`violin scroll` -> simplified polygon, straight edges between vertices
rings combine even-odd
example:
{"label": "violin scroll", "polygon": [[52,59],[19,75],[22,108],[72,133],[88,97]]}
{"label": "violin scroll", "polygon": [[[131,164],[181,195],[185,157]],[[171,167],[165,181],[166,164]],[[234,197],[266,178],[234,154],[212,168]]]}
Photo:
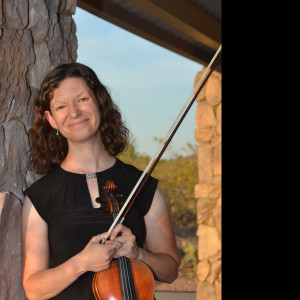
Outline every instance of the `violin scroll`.
{"label": "violin scroll", "polygon": [[[112,180],[107,180],[105,186],[103,186],[103,189],[105,193],[105,197],[97,197],[95,201],[100,204],[100,206],[98,210],[99,213],[102,213],[113,214],[113,205],[111,200],[110,195],[116,191],[118,187]],[[114,195],[114,199],[117,206],[117,210],[118,212],[124,203],[125,202],[121,200],[117,201],[117,198],[122,198],[125,196],[122,194],[117,194],[119,195]]]}

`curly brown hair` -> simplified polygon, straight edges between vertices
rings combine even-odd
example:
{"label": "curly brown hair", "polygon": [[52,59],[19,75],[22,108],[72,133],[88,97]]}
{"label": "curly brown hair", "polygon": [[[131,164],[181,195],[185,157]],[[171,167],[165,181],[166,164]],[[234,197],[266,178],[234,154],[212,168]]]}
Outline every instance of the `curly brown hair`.
{"label": "curly brown hair", "polygon": [[78,63],[61,64],[54,69],[47,75],[42,83],[37,99],[34,106],[35,116],[34,124],[29,131],[29,138],[31,149],[31,164],[30,169],[39,174],[45,174],[49,172],[60,164],[66,156],[68,151],[68,144],[66,138],[61,135],[56,135],[56,131],[51,127],[44,114],[45,111],[50,111],[50,101],[52,100],[54,91],[64,79],[73,77],[82,78],[93,92],[99,102],[99,106],[101,118],[100,131],[103,143],[106,149],[111,155],[116,156],[126,148],[128,143],[129,131],[122,119],[119,109],[113,101],[106,87],[102,84],[93,70],[85,65]]}

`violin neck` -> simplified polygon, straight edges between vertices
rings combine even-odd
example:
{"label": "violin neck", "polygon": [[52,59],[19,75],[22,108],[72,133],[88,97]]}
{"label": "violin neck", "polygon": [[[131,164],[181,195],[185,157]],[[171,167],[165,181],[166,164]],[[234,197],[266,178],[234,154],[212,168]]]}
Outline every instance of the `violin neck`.
{"label": "violin neck", "polygon": [[130,261],[127,257],[122,257],[118,258],[119,271],[119,275],[120,279],[122,296],[122,300],[135,300],[137,299],[134,286],[133,278],[131,270]]}
{"label": "violin neck", "polygon": [[[126,257],[124,256],[117,259],[118,264],[119,268],[119,275],[120,279],[122,296],[122,300],[135,300],[137,299],[135,291],[132,273],[130,264],[130,260]],[[115,219],[117,214],[117,212],[113,212],[113,219]]]}

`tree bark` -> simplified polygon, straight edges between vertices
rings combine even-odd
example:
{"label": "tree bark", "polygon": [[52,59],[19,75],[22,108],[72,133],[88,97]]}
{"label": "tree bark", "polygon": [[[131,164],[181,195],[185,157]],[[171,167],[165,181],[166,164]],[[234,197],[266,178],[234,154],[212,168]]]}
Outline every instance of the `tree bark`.
{"label": "tree bark", "polygon": [[42,80],[49,71],[61,63],[75,62],[77,58],[77,47],[76,26],[72,17],[76,10],[77,0],[0,0],[0,299],[16,299],[21,300],[26,298],[21,283],[21,240],[20,227],[22,202],[24,198],[23,191],[39,177],[28,171],[29,152],[28,133],[34,119],[33,106]]}

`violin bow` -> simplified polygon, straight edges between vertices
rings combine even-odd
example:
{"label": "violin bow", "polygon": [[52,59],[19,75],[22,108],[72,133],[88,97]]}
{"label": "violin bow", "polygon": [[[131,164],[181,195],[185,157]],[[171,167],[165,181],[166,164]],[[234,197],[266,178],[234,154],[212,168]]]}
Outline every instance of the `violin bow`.
{"label": "violin bow", "polygon": [[[169,144],[180,125],[191,107],[195,100],[207,81],[213,71],[219,62],[221,58],[221,54],[222,44],[221,44],[204,72],[184,105],[173,123],[165,136],[158,147],[155,153],[142,174],[128,197],[105,236],[100,243],[105,243],[111,232],[116,225],[122,215],[122,220],[118,223],[122,224],[146,182]],[[123,215],[123,213],[126,208],[126,211]],[[134,198],[131,200],[134,194]]]}

